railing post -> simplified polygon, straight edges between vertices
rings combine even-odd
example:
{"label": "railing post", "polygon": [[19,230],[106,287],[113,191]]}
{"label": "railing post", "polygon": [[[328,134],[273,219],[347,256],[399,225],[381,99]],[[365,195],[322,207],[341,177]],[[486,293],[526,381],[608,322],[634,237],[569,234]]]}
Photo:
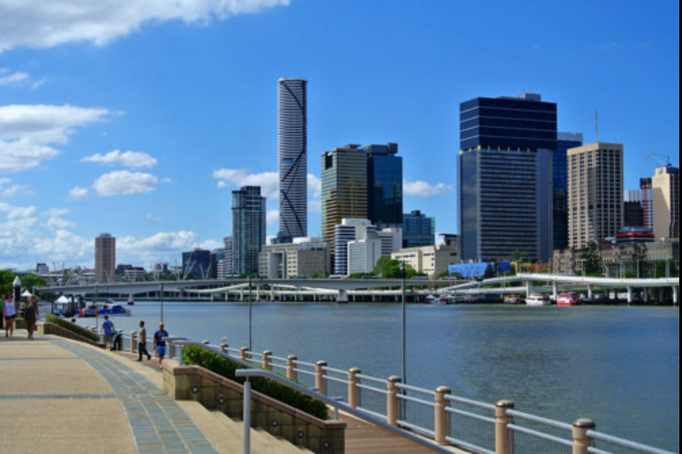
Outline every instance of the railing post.
{"label": "railing post", "polygon": [[594,430],[596,426],[595,422],[590,419],[582,418],[573,423],[573,437],[574,441],[572,451],[573,454],[588,454],[588,448],[593,445],[592,440],[586,434],[588,430]]}
{"label": "railing post", "polygon": [[131,343],[130,348],[130,352],[131,354],[135,354],[136,353],[137,341],[137,333],[134,331],[133,330],[130,334]]}
{"label": "railing post", "polygon": [[511,417],[507,414],[507,410],[514,408],[514,402],[503,400],[496,403],[495,416],[496,416],[495,433],[495,454],[511,454],[513,446],[511,432],[507,425],[511,422]]}
{"label": "railing post", "polygon": [[247,353],[248,351],[248,347],[242,347],[240,350],[240,359],[243,361],[248,361]]}
{"label": "railing post", "polygon": [[361,370],[358,368],[351,368],[348,373],[348,403],[351,408],[357,408],[360,404],[360,398],[358,385],[359,381],[357,375],[361,373]]}
{"label": "railing post", "polygon": [[227,354],[228,352],[228,344],[224,342],[222,342],[220,346],[220,351]]}
{"label": "railing post", "polygon": [[325,395],[327,394],[326,389],[327,389],[325,377],[326,373],[323,368],[327,366],[327,364],[325,361],[317,361],[315,368],[315,386],[320,394]]}
{"label": "railing post", "polygon": [[173,341],[171,340],[167,340],[168,347],[167,350],[167,359],[173,359],[174,353],[174,348]]}
{"label": "railing post", "polygon": [[440,386],[435,391],[434,425],[434,429],[435,435],[434,439],[436,443],[442,446],[448,445],[449,443],[446,439],[449,433],[448,415],[446,409],[448,405],[445,399],[446,395],[451,393],[451,388],[444,386]]}
{"label": "railing post", "polygon": [[400,408],[398,394],[399,392],[396,384],[401,382],[401,378],[395,375],[389,377],[387,381],[387,399],[386,403],[387,407],[387,423],[398,428],[398,420],[400,417]]}
{"label": "railing post", "polygon": [[268,350],[263,351],[262,362],[262,368],[271,372],[272,368],[271,364],[272,360],[271,359],[272,351]]}
{"label": "railing post", "polygon": [[294,381],[298,381],[298,376],[295,363],[298,359],[296,355],[290,355],[287,357],[286,370],[286,374],[288,379]]}

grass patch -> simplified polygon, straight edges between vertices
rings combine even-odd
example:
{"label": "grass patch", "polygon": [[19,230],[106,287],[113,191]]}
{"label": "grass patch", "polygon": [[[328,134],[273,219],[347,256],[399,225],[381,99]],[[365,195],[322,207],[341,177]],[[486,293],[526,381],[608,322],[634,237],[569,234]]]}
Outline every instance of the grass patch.
{"label": "grass patch", "polygon": [[[323,420],[328,420],[328,411],[326,406],[323,402],[301,393],[278,382],[264,377],[251,377],[250,381],[254,390],[309,414]],[[241,366],[214,352],[204,347],[196,345],[188,345],[183,350],[183,365],[197,365],[233,381],[244,384],[245,377],[235,377],[235,371]]]}
{"label": "grass patch", "polygon": [[68,321],[51,314],[47,314],[45,318],[46,322],[52,323],[91,340],[95,342],[101,341],[98,335],[84,328],[74,324]]}

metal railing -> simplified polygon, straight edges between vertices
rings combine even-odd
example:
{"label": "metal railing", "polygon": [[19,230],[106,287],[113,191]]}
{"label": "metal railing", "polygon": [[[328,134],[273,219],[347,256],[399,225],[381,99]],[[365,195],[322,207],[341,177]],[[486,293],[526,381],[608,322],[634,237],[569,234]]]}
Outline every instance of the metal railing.
{"label": "metal railing", "polygon": [[[329,406],[349,413],[359,418],[388,429],[442,452],[449,452],[441,446],[457,446],[480,454],[512,454],[516,453],[569,454],[671,454],[674,453],[596,431],[596,426],[592,420],[581,419],[569,424],[518,411],[512,401],[502,401],[492,404],[452,395],[446,386],[430,390],[403,384],[397,375],[384,379],[363,374],[357,367],[346,371],[329,367],[325,361],[314,363],[300,361],[296,356],[278,357],[266,350],[262,353],[250,352],[247,348],[233,349],[226,344],[212,345],[207,341],[195,342],[185,338],[168,338],[168,358],[177,357],[182,365],[182,348],[187,345],[202,345],[249,369],[244,375],[263,375],[325,402]],[[136,353],[136,332],[123,336],[123,350]],[[285,380],[271,370],[287,376]]]}

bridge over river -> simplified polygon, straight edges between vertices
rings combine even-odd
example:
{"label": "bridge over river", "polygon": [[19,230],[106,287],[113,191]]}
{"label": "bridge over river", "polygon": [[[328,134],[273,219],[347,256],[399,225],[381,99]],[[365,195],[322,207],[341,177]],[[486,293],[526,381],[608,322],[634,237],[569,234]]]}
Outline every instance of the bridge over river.
{"label": "bridge over river", "polygon": [[609,292],[624,293],[628,302],[633,302],[636,292],[640,292],[648,299],[649,292],[658,290],[660,302],[665,289],[670,290],[672,303],[679,304],[679,277],[647,279],[623,279],[551,274],[518,274],[513,276],[506,276],[483,280],[423,279],[270,279],[240,278],[217,280],[196,280],[125,282],[58,286],[37,288],[36,291],[67,295],[97,296],[102,294],[129,297],[144,296],[157,298],[190,296],[203,297],[213,300],[227,300],[231,298],[239,300],[268,298],[272,300],[294,300],[303,298],[316,300],[325,298],[347,303],[350,295],[399,301],[407,291],[411,298],[442,294],[479,296],[484,295],[551,293],[555,300],[560,292],[575,291],[586,293],[591,300],[597,292]]}

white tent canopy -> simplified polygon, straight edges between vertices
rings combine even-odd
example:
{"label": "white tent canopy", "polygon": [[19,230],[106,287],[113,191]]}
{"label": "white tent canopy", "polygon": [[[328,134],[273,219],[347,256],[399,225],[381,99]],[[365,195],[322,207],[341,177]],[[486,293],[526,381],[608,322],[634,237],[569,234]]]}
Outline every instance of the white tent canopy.
{"label": "white tent canopy", "polygon": [[24,291],[21,296],[24,297],[29,297],[33,296],[33,294],[27,290],[24,290]]}
{"label": "white tent canopy", "polygon": [[59,303],[68,303],[72,301],[67,297],[63,295],[62,295],[54,302]]}

